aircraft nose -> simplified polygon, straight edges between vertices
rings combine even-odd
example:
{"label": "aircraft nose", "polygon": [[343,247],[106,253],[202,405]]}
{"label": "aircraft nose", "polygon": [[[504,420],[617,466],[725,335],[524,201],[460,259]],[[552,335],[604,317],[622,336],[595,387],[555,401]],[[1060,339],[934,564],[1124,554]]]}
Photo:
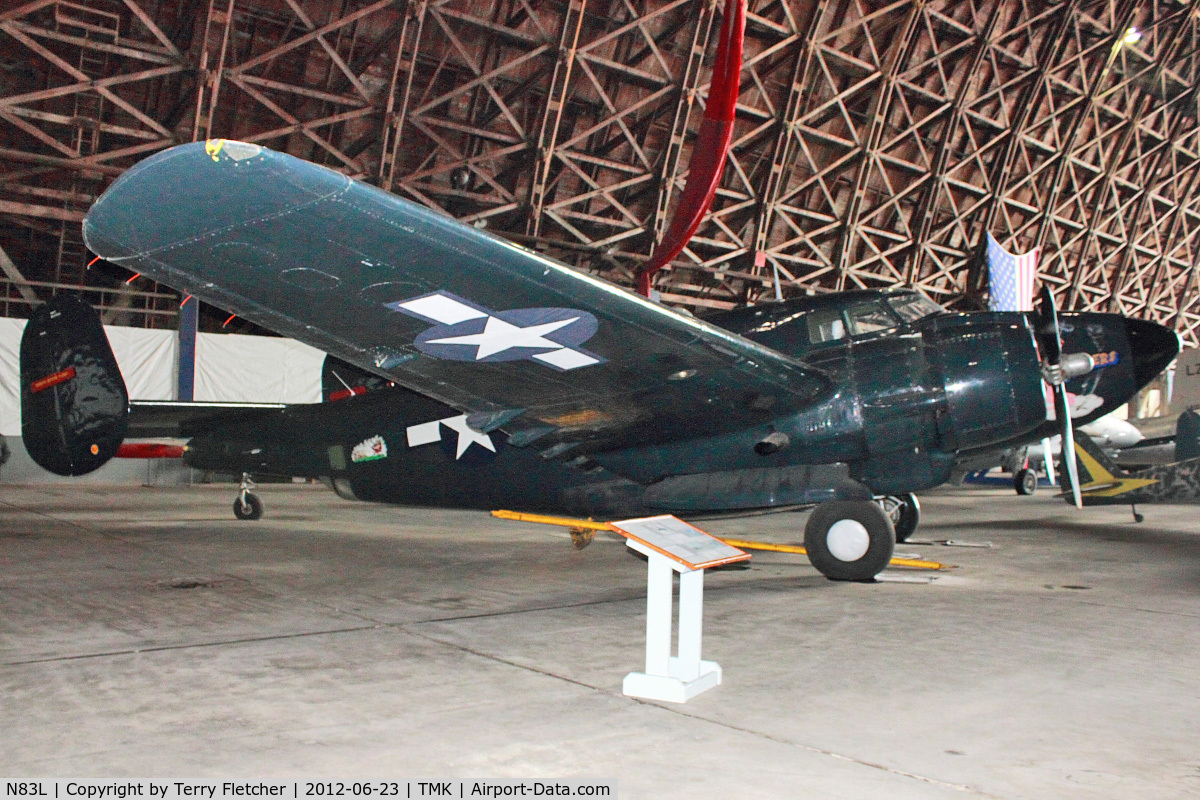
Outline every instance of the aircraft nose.
{"label": "aircraft nose", "polygon": [[1138,386],[1143,386],[1164,370],[1177,355],[1180,349],[1180,341],[1178,335],[1172,330],[1156,323],[1133,318],[1124,318],[1124,327],[1129,341],[1135,379]]}

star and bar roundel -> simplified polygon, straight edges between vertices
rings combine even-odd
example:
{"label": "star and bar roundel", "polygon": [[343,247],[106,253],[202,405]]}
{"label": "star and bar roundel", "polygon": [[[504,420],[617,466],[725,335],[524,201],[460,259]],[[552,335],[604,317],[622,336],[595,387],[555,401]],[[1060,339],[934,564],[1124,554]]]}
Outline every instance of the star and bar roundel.
{"label": "star and bar roundel", "polygon": [[595,316],[582,310],[563,308],[529,308],[504,311],[494,311],[445,291],[437,291],[420,297],[384,304],[389,308],[433,325],[418,336],[413,345],[422,353],[437,359],[474,362],[496,362],[530,360],[559,371],[567,371],[605,362],[602,358],[579,347],[596,333],[599,325]]}

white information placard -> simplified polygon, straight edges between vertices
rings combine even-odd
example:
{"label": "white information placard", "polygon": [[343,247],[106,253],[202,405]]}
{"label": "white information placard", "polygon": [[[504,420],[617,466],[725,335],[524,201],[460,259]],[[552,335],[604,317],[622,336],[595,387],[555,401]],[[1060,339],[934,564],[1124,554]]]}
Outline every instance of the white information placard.
{"label": "white information placard", "polygon": [[662,515],[614,522],[609,523],[613,530],[667,557],[691,570],[703,569],[749,559],[750,555],[671,515]]}

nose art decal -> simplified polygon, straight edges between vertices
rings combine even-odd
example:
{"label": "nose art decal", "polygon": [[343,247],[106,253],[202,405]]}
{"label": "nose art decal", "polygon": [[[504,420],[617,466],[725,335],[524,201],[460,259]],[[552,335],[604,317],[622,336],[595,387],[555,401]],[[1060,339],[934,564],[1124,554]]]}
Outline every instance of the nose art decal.
{"label": "nose art decal", "polygon": [[434,358],[459,361],[488,362],[531,360],[560,371],[566,371],[601,363],[605,360],[582,349],[580,345],[594,335],[598,327],[597,319],[589,312],[565,308],[529,308],[494,312],[443,290],[419,297],[385,304],[388,308],[434,325],[416,338],[414,346],[423,353]]}

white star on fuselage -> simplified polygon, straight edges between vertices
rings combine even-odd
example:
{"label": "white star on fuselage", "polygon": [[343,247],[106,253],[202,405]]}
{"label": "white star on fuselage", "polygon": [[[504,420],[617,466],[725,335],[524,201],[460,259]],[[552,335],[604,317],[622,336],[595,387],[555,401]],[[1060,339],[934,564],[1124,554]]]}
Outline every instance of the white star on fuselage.
{"label": "white star on fuselage", "polygon": [[467,423],[467,414],[440,420],[441,424],[445,425],[458,433],[456,459],[460,458],[472,443],[476,443],[495,453],[495,447],[489,435],[485,433],[481,433],[469,427]]}
{"label": "white star on fuselage", "polygon": [[427,344],[475,345],[478,349],[474,360],[480,360],[489,356],[514,348],[549,349],[559,349],[565,347],[561,344],[544,338],[544,335],[565,327],[577,321],[578,317],[521,328],[506,322],[494,316],[489,316],[482,333],[426,341]]}

